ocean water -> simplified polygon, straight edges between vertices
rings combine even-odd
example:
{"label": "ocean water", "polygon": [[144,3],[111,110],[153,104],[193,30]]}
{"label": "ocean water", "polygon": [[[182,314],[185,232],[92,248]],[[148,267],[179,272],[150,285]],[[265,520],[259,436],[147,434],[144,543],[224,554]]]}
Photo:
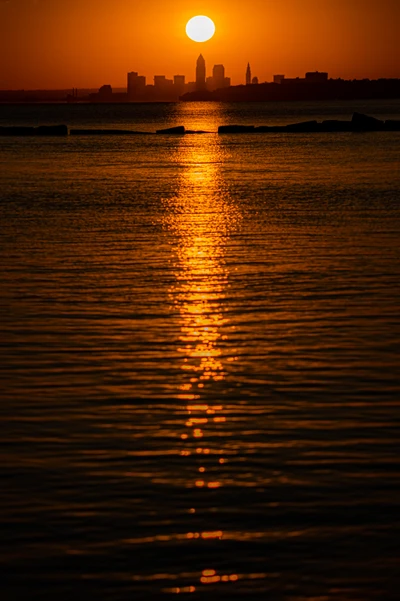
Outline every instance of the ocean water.
{"label": "ocean water", "polygon": [[398,599],[399,579],[400,231],[400,133],[330,134],[272,134],[217,136],[217,125],[229,123],[284,123],[319,118],[350,118],[353,109],[383,118],[400,118],[399,102],[372,103],[211,104],[82,106],[53,105],[0,107],[0,125],[61,123],[85,127],[123,127],[151,131],[174,124],[214,132],[206,135],[0,139],[0,248],[1,520],[2,600],[131,599],[211,599],[362,601]]}

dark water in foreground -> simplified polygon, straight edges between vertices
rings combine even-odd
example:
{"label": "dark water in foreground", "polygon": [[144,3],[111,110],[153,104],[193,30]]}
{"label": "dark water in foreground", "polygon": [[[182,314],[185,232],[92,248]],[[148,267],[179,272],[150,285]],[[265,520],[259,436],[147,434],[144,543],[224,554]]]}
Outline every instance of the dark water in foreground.
{"label": "dark water in foreground", "polygon": [[[2,599],[167,599],[176,597],[193,599],[360,600],[397,599],[399,588],[399,465],[400,133],[355,134],[95,138],[0,139],[0,358],[2,438],[1,465]],[[176,105],[170,123],[195,127],[230,122],[281,122],[297,103],[276,108],[247,105]],[[336,117],[348,108],[338,105],[298,106],[295,121],[319,114]],[[395,116],[400,110],[393,104],[365,107],[365,112]],[[67,107],[52,107],[55,122],[65,122]],[[88,107],[80,122],[104,126],[104,119],[96,123]],[[119,114],[105,124],[113,127],[123,118]],[[148,124],[159,127],[149,107]],[[30,120],[39,119],[31,106]],[[13,125],[23,119],[16,111]]]}

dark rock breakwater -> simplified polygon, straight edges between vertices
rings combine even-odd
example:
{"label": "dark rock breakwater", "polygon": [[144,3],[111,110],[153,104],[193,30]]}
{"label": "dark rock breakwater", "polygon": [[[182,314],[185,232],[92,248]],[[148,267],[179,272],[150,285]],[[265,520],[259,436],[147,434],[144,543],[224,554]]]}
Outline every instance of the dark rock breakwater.
{"label": "dark rock breakwater", "polygon": [[[239,124],[222,125],[218,127],[218,134],[276,133],[321,133],[326,132],[330,133],[355,132],[391,132],[400,131],[400,120],[388,120],[384,121],[370,116],[355,112],[352,117],[351,121],[339,120],[327,120],[320,122],[314,120],[284,125],[265,125],[259,126]],[[116,135],[120,136],[129,135],[171,135],[202,134],[211,133],[203,130],[188,130],[183,126],[176,126],[157,130],[153,132],[126,130],[119,129],[81,128],[69,129],[68,125],[46,125],[37,127],[17,126],[0,127],[0,136],[109,136]]]}

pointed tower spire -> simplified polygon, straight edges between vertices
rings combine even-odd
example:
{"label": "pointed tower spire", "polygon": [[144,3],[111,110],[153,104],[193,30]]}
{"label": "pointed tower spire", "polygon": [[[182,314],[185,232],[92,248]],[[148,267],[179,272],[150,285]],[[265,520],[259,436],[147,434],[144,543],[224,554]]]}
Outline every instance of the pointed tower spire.
{"label": "pointed tower spire", "polygon": [[251,83],[251,70],[250,65],[248,62],[246,73],[246,85],[250,85]]}
{"label": "pointed tower spire", "polygon": [[204,90],[206,85],[206,66],[204,57],[200,54],[197,60],[196,67],[196,90]]}

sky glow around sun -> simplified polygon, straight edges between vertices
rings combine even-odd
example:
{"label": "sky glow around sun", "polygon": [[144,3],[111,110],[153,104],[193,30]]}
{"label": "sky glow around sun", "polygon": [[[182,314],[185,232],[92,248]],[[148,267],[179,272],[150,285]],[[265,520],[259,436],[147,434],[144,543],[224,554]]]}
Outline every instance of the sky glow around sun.
{"label": "sky glow around sun", "polygon": [[[163,74],[169,79],[176,74],[184,74],[188,82],[192,77],[200,46],[210,75],[213,64],[223,64],[234,85],[244,84],[247,62],[260,82],[272,82],[274,74],[285,74],[287,78],[303,77],[309,71],[328,72],[330,78],[356,79],[399,78],[400,74],[398,22],[400,13],[400,0],[289,0],[274,1],[252,0],[245,4],[231,0],[209,0],[193,4],[180,0],[169,3],[164,0],[138,0],[134,2],[102,0],[0,0],[0,47],[7,50],[0,53],[0,90],[68,89],[77,88],[97,90],[106,83],[121,91],[126,88],[126,73],[138,71],[151,83],[155,74]],[[215,34],[199,44],[197,33],[185,32],[186,25],[193,16],[210,16],[216,26]]]}
{"label": "sky glow around sun", "polygon": [[207,41],[212,38],[215,32],[215,26],[212,20],[206,16],[201,15],[193,17],[189,20],[186,26],[186,33],[188,37],[192,40],[196,42],[203,42]]}

